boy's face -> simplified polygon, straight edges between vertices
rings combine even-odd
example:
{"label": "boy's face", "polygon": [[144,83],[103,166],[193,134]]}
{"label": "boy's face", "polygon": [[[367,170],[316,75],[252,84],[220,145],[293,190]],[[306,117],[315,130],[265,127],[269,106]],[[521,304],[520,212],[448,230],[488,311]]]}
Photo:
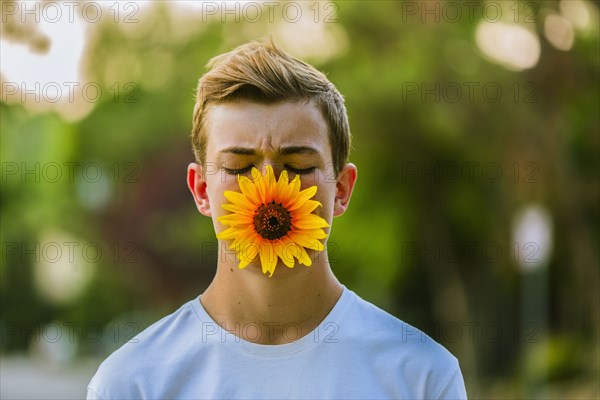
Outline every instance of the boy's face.
{"label": "boy's face", "polygon": [[245,101],[240,101],[210,106],[204,128],[207,136],[206,163],[204,168],[192,163],[188,170],[188,182],[200,212],[204,215],[211,216],[217,234],[227,228],[217,221],[217,217],[229,213],[220,207],[226,200],[223,193],[227,190],[238,191],[237,173],[251,178],[250,170],[254,166],[264,174],[266,165],[272,165],[277,179],[282,170],[287,169],[291,181],[296,174],[300,174],[302,189],[315,185],[319,188],[314,198],[323,205],[314,211],[330,224],[333,216],[341,215],[347,207],[356,177],[356,168],[348,163],[335,178],[327,125],[319,109],[311,102],[281,102],[273,104],[262,104]]}

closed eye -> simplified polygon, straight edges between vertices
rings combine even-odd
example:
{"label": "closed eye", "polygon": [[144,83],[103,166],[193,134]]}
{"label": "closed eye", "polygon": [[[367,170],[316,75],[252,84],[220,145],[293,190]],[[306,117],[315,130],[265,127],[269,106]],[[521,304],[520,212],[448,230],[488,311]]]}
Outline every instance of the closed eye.
{"label": "closed eye", "polygon": [[243,168],[236,169],[232,169],[224,167],[223,166],[223,170],[228,174],[235,175],[241,174],[244,174],[250,171],[253,167],[253,165],[251,164]]}
{"label": "closed eye", "polygon": [[317,167],[315,166],[307,168],[301,169],[295,168],[288,165],[285,165],[284,168],[290,172],[295,174],[302,175],[308,174],[314,171]]}
{"label": "closed eye", "polygon": [[[287,165],[283,166],[288,172],[299,175],[304,175],[309,174],[316,170],[316,166],[305,168],[297,168]],[[250,171],[253,167],[255,166],[251,164],[243,168],[234,169],[223,167],[223,170],[228,174],[235,175],[244,174]]]}

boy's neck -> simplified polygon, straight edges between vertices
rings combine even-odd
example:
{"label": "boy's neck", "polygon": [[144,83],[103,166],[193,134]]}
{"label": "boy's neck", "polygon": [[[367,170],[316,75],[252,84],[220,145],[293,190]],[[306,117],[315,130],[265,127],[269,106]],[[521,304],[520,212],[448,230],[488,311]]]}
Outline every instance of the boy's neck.
{"label": "boy's neck", "polygon": [[272,278],[261,273],[259,265],[249,265],[243,270],[224,262],[218,266],[215,278],[201,297],[201,303],[211,318],[228,331],[247,341],[262,344],[281,344],[295,341],[309,333],[325,318],[340,298],[343,287],[332,273],[328,262],[314,263],[309,267],[298,265],[289,271],[284,265],[278,265]]}

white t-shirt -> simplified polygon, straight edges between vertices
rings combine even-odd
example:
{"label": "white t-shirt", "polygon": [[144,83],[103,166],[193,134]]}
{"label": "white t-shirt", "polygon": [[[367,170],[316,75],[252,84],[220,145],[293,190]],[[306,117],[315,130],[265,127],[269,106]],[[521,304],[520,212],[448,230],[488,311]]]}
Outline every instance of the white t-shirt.
{"label": "white t-shirt", "polygon": [[[155,323],[111,355],[100,366],[88,387],[88,399],[370,399],[466,399],[463,379],[457,360],[442,346],[422,332],[362,299],[345,286],[342,295],[330,313],[313,332],[291,343],[279,345],[262,345],[246,341],[220,327],[206,312],[197,297],[170,315]],[[283,326],[284,332],[290,339],[299,334],[296,325]],[[257,332],[256,327],[248,326],[249,332]]]}

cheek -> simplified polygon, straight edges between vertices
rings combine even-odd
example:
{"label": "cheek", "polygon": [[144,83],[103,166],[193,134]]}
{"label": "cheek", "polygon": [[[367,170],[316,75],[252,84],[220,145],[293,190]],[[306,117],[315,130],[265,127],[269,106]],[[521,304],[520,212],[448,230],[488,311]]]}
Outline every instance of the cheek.
{"label": "cheek", "polygon": [[335,187],[332,188],[328,185],[325,186],[319,185],[315,199],[321,203],[323,207],[318,207],[315,212],[318,215],[324,218],[328,221],[332,220],[333,212],[334,201],[335,191]]}
{"label": "cheek", "polygon": [[218,175],[209,180],[208,181],[207,193],[209,198],[211,211],[214,216],[220,216],[230,213],[221,207],[222,204],[230,202],[224,196],[224,191],[233,191],[238,192],[240,191],[236,176],[230,176],[224,173],[222,176]]}

